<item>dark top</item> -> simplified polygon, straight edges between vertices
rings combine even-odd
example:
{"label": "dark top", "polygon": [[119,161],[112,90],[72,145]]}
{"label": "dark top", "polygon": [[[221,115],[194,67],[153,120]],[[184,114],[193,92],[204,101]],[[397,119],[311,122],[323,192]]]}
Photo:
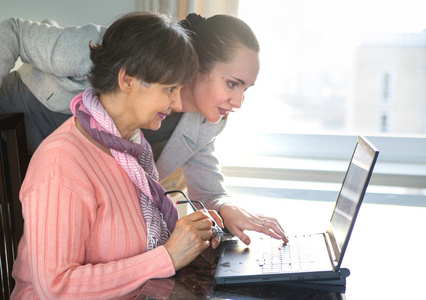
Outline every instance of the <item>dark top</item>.
{"label": "dark top", "polygon": [[148,129],[142,129],[144,136],[151,146],[153,152],[154,160],[157,161],[173,132],[177,126],[183,113],[175,113],[173,112],[165,118],[162,122],[161,127],[156,131]]}

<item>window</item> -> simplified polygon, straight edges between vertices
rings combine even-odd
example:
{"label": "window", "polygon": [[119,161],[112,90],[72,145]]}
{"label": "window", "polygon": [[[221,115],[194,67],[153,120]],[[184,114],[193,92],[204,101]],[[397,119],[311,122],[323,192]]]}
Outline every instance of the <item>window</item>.
{"label": "window", "polygon": [[387,104],[391,102],[391,76],[390,72],[386,71],[382,73],[381,80],[381,95],[380,99],[382,103]]}
{"label": "window", "polygon": [[[286,0],[266,0],[259,7],[259,1],[239,0],[239,16],[250,25],[258,37],[261,47],[261,68],[256,85],[247,91],[244,104],[240,111],[230,116],[227,129],[221,138],[224,144],[231,142],[235,147],[226,149],[226,155],[241,158],[243,154],[300,159],[345,160],[351,151],[357,135],[365,135],[376,144],[381,151],[376,171],[398,176],[402,173],[419,175],[418,185],[423,187],[426,179],[426,166],[426,91],[424,84],[426,77],[426,20],[421,12],[426,11],[426,2],[421,0],[396,1],[366,0],[352,1],[342,0],[308,1]],[[406,164],[398,167],[385,166],[386,163]],[[254,164],[252,159],[247,164]]]}
{"label": "window", "polygon": [[[402,121],[396,115],[400,113],[408,117],[410,112],[419,111],[418,118],[424,121],[423,111],[426,105],[426,89],[421,88],[426,77],[426,20],[419,11],[426,9],[426,2],[419,0],[410,0],[410,5],[396,1],[390,3],[376,0],[344,1],[321,1],[270,0],[260,7],[257,1],[239,0],[239,16],[251,26],[257,35],[261,45],[261,69],[256,87],[246,93],[245,114],[255,114],[248,118],[252,120],[254,115],[264,122],[266,131],[294,133],[344,133],[381,134],[382,130],[376,126],[376,116],[382,111],[385,104],[393,104],[389,111],[395,115],[395,120]],[[423,127],[414,125],[410,128],[404,127],[404,131],[395,125],[389,134],[426,134]],[[274,114],[267,112],[273,107]]]}
{"label": "window", "polygon": [[390,118],[388,114],[389,113],[383,112],[379,117],[379,131],[383,133],[386,133],[391,132],[390,125]]}

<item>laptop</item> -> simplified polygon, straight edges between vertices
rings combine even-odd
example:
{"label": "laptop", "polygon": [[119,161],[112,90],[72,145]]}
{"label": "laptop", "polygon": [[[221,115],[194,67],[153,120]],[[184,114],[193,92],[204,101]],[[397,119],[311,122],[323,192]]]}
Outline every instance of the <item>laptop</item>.
{"label": "laptop", "polygon": [[341,267],[342,262],[358,212],[362,202],[379,153],[375,146],[364,137],[359,136],[345,176],[326,232],[289,236],[290,243],[284,245],[282,241],[278,241],[267,236],[252,241],[251,245],[247,246],[235,238],[222,242],[214,278],[217,285],[235,285],[264,283],[288,283],[298,286],[310,285],[314,286],[321,285],[345,286],[347,277],[350,273],[349,269]]}

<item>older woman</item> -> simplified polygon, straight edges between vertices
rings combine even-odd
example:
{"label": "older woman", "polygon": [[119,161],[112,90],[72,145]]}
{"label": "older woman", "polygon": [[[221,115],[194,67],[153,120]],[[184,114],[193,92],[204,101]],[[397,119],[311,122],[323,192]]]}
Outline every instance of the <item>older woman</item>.
{"label": "older woman", "polygon": [[[197,66],[196,55],[188,37],[182,27],[163,16],[146,13],[132,13],[117,20],[106,30],[101,45],[91,45],[90,54],[93,66],[89,77],[92,87],[72,100],[71,109],[74,115],[63,124],[42,143],[33,156],[20,194],[25,222],[24,231],[13,272],[16,283],[12,299],[56,299],[60,298],[83,299],[113,299],[123,297],[131,293],[150,278],[168,277],[187,264],[209,246],[212,235],[212,222],[202,210],[178,220],[176,208],[157,181],[158,175],[153,161],[151,149],[139,128],[157,130],[170,111],[181,109],[180,89],[194,77]],[[218,224],[224,226],[216,213],[211,212]]]}

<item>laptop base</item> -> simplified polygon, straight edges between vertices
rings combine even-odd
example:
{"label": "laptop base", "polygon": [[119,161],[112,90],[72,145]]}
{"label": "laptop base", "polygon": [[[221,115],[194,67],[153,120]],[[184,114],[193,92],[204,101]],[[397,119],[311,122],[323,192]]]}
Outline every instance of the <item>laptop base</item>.
{"label": "laptop base", "polygon": [[[346,277],[350,275],[349,269],[345,268],[341,268],[338,273],[339,273],[339,277],[335,279],[314,280],[300,281],[285,281],[265,282],[261,284],[268,285],[276,285],[285,286],[290,288],[305,289],[324,291],[328,292],[345,293],[346,287]],[[217,286],[243,286],[255,284],[256,283],[247,283],[235,281],[233,283],[232,279],[231,281],[220,281],[219,283],[215,282]]]}

